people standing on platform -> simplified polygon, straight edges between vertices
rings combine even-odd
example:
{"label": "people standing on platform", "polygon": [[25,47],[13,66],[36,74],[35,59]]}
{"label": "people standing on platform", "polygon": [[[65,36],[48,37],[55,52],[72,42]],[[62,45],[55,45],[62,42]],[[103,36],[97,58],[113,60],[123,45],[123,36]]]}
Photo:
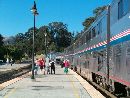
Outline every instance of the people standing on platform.
{"label": "people standing on platform", "polygon": [[39,65],[41,70],[41,73],[42,71],[45,76],[45,61],[42,57],[39,61]]}
{"label": "people standing on platform", "polygon": [[13,62],[12,57],[10,61],[11,65],[12,67]]}
{"label": "people standing on platform", "polygon": [[62,69],[64,66],[64,61],[63,62],[62,60],[60,64]]}
{"label": "people standing on platform", "polygon": [[35,75],[37,75],[39,63],[38,59],[36,58],[35,62],[34,71]]}
{"label": "people standing on platform", "polygon": [[64,67],[64,71],[67,75],[68,72],[68,69],[70,65],[68,60],[67,59],[64,61],[64,65],[65,69]]}
{"label": "people standing on platform", "polygon": [[8,66],[9,62],[9,58],[6,59],[6,63]]}
{"label": "people standing on platform", "polygon": [[51,65],[51,75],[53,70],[54,74],[55,74],[55,63],[53,59],[50,63]]}
{"label": "people standing on platform", "polygon": [[47,71],[46,69],[48,75],[49,73],[50,75],[50,70],[49,59],[50,58],[46,57],[46,62],[45,63],[46,67]]}

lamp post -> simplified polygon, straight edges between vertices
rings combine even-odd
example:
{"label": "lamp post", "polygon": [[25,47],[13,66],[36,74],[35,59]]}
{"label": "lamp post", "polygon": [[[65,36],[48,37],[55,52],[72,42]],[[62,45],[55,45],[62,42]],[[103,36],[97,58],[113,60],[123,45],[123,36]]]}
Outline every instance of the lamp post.
{"label": "lamp post", "polygon": [[32,54],[32,74],[31,79],[34,79],[34,44],[35,32],[35,16],[38,15],[38,14],[35,1],[34,0],[34,4],[31,10],[34,16],[34,22],[33,35],[33,41]]}
{"label": "lamp post", "polygon": [[44,33],[45,37],[45,56],[47,56],[47,33],[46,32]]}
{"label": "lamp post", "polygon": [[7,44],[8,48],[7,49],[6,60],[7,66],[9,63],[9,53],[8,55],[9,47],[9,41],[7,41]]}

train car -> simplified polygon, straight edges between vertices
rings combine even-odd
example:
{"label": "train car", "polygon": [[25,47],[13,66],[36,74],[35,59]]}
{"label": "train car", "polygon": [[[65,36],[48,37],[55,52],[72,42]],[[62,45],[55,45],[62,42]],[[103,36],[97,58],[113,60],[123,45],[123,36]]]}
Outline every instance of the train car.
{"label": "train car", "polygon": [[111,92],[121,96],[130,96],[130,0],[113,0],[110,6],[107,7],[97,18],[92,24],[81,36],[77,41],[67,48],[65,50],[65,58],[70,59],[70,60],[73,65],[77,67],[77,72],[88,79],[90,81],[92,81],[107,89]]}

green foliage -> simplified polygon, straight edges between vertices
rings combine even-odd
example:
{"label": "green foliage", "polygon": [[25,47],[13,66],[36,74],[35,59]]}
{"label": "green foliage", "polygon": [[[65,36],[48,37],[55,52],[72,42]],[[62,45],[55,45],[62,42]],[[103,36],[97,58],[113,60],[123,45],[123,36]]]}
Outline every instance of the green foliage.
{"label": "green foliage", "polygon": [[[56,51],[63,51],[65,47],[69,46],[71,43],[73,36],[71,33],[71,32],[68,31],[67,26],[67,25],[61,22],[51,22],[53,23],[49,23],[48,26],[41,26],[39,29],[35,28],[35,43],[34,53],[38,54],[42,54],[45,53],[45,49],[47,49],[47,52]],[[15,37],[15,46],[16,50],[13,52],[12,53],[15,57],[12,57],[16,59],[15,56],[16,58],[15,52],[16,53],[20,56],[22,57],[24,55],[20,55],[19,53],[26,54],[30,57],[32,56],[32,50],[33,38],[32,40],[33,30],[34,28],[29,28],[27,32],[24,33],[26,34],[20,33],[18,33]],[[46,39],[46,44],[45,41],[45,33],[47,34]],[[19,60],[20,58],[21,57],[17,57]]]}
{"label": "green foliage", "polygon": [[5,56],[6,52],[5,50],[6,50],[4,46],[1,46],[0,49],[0,60],[4,60],[5,62],[4,54]]}
{"label": "green foliage", "polygon": [[0,47],[3,46],[3,38],[1,34],[0,35]]}
{"label": "green foliage", "polygon": [[89,27],[95,20],[106,8],[106,6],[101,6],[103,7],[97,7],[97,8],[93,10],[94,17],[90,17],[85,19],[85,21],[81,24],[84,26],[84,30],[87,30]]}
{"label": "green foliage", "polygon": [[72,36],[71,32],[68,31],[67,26],[67,25],[61,22],[53,22],[49,24],[49,30],[51,35],[52,41],[50,42],[54,42],[56,45],[57,49],[56,50],[58,51],[62,51],[63,49],[64,48],[70,45],[72,40]]}
{"label": "green foliage", "polygon": [[5,48],[3,45],[3,38],[1,34],[0,35],[0,60],[4,60]]}
{"label": "green foliage", "polygon": [[106,6],[101,6],[103,7],[97,7],[97,8],[93,10],[93,13],[95,16],[96,17],[102,13],[106,8]]}
{"label": "green foliage", "polygon": [[15,48],[15,49],[10,52],[12,53],[10,53],[13,60],[21,60],[22,58],[23,56],[24,58],[24,54],[22,50],[17,48]]}
{"label": "green foliage", "polygon": [[36,50],[34,50],[38,53],[43,53],[45,49],[45,33],[47,33],[47,40],[49,40],[49,36],[48,27],[46,26],[41,26],[38,31],[37,35],[35,37],[35,45],[36,49],[35,47]]}
{"label": "green foliage", "polygon": [[24,57],[24,53],[21,49],[16,47],[17,46],[11,45],[7,45],[3,48],[5,48],[4,57],[4,59],[9,58],[9,59],[13,59],[13,61],[19,60],[23,59],[21,58]]}
{"label": "green foliage", "polygon": [[87,30],[91,24],[95,21],[95,17],[90,17],[86,19],[85,19],[84,23],[83,21],[84,30]]}

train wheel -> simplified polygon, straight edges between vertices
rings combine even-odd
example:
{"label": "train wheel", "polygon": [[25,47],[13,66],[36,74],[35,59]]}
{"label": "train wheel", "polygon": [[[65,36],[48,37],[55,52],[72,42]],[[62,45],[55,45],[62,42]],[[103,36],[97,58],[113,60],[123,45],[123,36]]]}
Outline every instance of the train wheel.
{"label": "train wheel", "polygon": [[99,84],[102,88],[103,86],[103,79],[100,75],[100,84]]}
{"label": "train wheel", "polygon": [[80,69],[80,75],[81,73],[81,67]]}
{"label": "train wheel", "polygon": [[106,78],[104,76],[103,81],[103,88],[106,89],[107,89]]}
{"label": "train wheel", "polygon": [[109,91],[112,93],[114,93],[115,90],[114,81],[110,79],[109,82],[110,86]]}
{"label": "train wheel", "polygon": [[114,82],[115,89],[114,94],[118,97],[126,97],[127,95],[127,93],[126,86],[121,84],[122,83],[116,82]]}

